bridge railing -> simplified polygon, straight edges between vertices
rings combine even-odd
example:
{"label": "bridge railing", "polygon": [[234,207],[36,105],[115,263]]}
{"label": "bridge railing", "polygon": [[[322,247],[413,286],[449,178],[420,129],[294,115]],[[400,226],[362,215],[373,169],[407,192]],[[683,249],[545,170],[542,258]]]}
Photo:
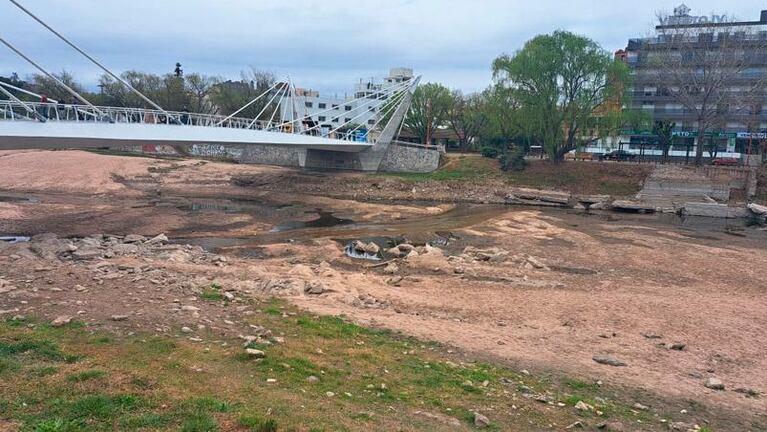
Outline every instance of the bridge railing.
{"label": "bridge railing", "polygon": [[[0,121],[6,120],[15,121],[39,121],[36,115],[42,116],[46,121],[108,123],[110,118],[115,123],[140,124],[156,124],[182,126],[219,127],[241,129],[264,130],[287,133],[302,133],[320,136],[324,136],[321,130],[310,128],[310,133],[305,133],[291,123],[278,120],[270,122],[241,117],[234,117],[173,111],[165,111],[137,108],[81,105],[75,104],[31,102],[22,103],[11,100],[0,100]],[[326,137],[350,141],[360,141],[359,134],[338,132]],[[36,114],[30,113],[27,108],[34,110]]]}
{"label": "bridge railing", "polygon": [[99,112],[103,113],[117,123],[160,124],[195,126],[262,129],[266,129],[269,125],[262,121],[253,122],[253,119],[238,117],[228,118],[224,116],[172,111],[165,111],[137,108],[98,106],[94,107],[86,105],[55,103],[29,102],[20,103],[12,100],[0,100],[0,120],[17,120],[22,121],[33,120],[38,121],[26,110],[25,105],[29,107],[48,120],[55,121],[88,122],[105,122],[109,120],[102,117]]}

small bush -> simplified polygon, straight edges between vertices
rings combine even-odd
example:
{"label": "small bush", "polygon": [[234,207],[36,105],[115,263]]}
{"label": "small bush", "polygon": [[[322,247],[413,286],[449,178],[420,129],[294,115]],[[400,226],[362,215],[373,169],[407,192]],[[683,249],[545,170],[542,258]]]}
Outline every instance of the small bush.
{"label": "small bush", "polygon": [[490,158],[497,158],[499,153],[497,148],[488,146],[486,146],[481,148],[480,152],[483,157]]}

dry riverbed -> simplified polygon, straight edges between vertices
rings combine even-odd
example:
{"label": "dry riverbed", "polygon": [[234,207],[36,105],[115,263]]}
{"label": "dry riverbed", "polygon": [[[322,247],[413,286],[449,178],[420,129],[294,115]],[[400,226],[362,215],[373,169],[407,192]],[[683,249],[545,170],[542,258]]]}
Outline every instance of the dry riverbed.
{"label": "dry riverbed", "polygon": [[[197,385],[185,398],[178,381],[201,375],[210,386],[206,394],[239,408],[197,410],[224,430],[249,430],[245,407],[257,410],[258,425],[272,418],[285,429],[310,430],[313,418],[320,430],[465,429],[483,425],[485,416],[496,430],[561,430],[568,426],[590,430],[689,430],[759,430],[766,426],[767,347],[767,276],[758,270],[767,267],[767,233],[757,227],[731,226],[727,222],[658,220],[655,216],[582,213],[474,204],[505,196],[505,183],[494,183],[474,198],[467,183],[449,181],[434,192],[397,178],[354,174],[302,173],[281,168],[111,156],[80,152],[29,152],[0,154],[0,235],[29,235],[31,242],[0,243],[0,314],[9,321],[0,328],[0,348],[22,340],[52,340],[97,365],[65,364],[51,384],[76,389],[61,398],[86,397],[97,385],[73,384],[65,376],[98,368],[112,391],[140,393],[147,405],[124,416],[165,415],[154,429],[181,427],[192,395],[202,394]],[[112,375],[150,373],[116,360],[138,340],[174,342],[155,359],[164,372],[152,389],[138,390]],[[32,428],[33,422],[57,421],[21,408],[5,396],[0,402],[0,416],[9,428]],[[19,388],[33,395],[41,390],[17,375],[32,373],[13,355],[5,372],[17,378],[4,381],[3,394]],[[384,252],[382,261],[352,259],[343,250],[353,240]],[[434,197],[452,188],[469,198],[459,205]],[[255,388],[260,398],[274,397],[273,404],[256,403],[247,393]],[[173,357],[181,366],[176,377],[164,359]],[[120,342],[103,347],[90,340],[107,337]],[[322,385],[307,388],[311,375]],[[113,418],[94,423],[107,429]],[[322,317],[341,316],[353,324]],[[289,407],[307,409],[297,416]],[[63,327],[48,327],[57,318]]]}

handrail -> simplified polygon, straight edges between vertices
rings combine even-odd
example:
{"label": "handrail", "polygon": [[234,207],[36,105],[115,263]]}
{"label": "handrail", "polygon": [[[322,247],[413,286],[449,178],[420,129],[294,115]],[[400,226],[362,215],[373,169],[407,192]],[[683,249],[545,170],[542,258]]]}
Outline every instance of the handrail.
{"label": "handrail", "polygon": [[[297,130],[287,123],[270,123],[265,120],[255,120],[250,118],[208,114],[126,107],[94,106],[61,103],[27,102],[20,103],[9,99],[0,99],[0,121],[28,121],[32,120],[23,104],[30,108],[40,117],[48,121],[59,122],[73,122],[106,123],[101,113],[107,114],[115,123],[136,124],[158,124],[174,126],[191,126],[262,130],[286,133],[295,133],[307,135],[317,135],[309,130]],[[356,141],[356,136],[352,134],[333,134],[335,139],[350,141]]]}

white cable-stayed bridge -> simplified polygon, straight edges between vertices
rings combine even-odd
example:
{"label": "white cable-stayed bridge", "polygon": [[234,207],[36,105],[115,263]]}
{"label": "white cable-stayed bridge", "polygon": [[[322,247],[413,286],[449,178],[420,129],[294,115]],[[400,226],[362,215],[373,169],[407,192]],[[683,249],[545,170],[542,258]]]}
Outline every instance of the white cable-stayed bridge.
{"label": "white cable-stayed bridge", "polygon": [[[93,104],[5,38],[0,31],[0,43],[71,95],[71,103],[49,99],[40,94],[0,81],[0,150],[20,149],[131,148],[157,147],[174,148],[180,153],[211,155],[218,153],[227,157],[241,158],[243,162],[269,163],[307,167],[370,170],[389,169],[398,170],[397,165],[402,163],[404,171],[427,171],[436,167],[433,147],[398,143],[394,140],[401,128],[420,77],[387,86],[347,102],[372,101],[377,106],[375,120],[363,126],[362,118],[370,118],[367,103],[358,103],[349,111],[344,112],[344,120],[331,128],[321,124],[314,118],[324,111],[300,116],[300,97],[290,78],[278,81],[239,109],[227,116],[165,110],[159,105],[15,0],[9,0],[14,5],[142,100],[146,108],[99,106]],[[264,106],[252,119],[240,116],[251,106]]]}

